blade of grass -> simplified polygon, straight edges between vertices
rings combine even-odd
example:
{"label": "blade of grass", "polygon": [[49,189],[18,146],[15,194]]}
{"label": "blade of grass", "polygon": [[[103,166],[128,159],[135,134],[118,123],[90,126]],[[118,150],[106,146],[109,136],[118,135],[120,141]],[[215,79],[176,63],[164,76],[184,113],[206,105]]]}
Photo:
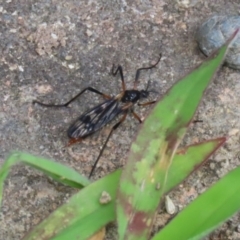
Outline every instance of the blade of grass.
{"label": "blade of grass", "polygon": [[[23,240],[32,240],[39,239],[37,240],[58,239],[86,239],[99,230],[111,221],[113,221],[115,216],[114,212],[116,188],[120,175],[120,170],[119,170],[95,182],[82,189],[79,193],[75,194],[68,202],[55,211],[46,219],[32,230]],[[100,198],[103,191],[108,193],[112,200],[106,204],[100,204]],[[62,236],[69,236],[66,238],[62,238]]]}
{"label": "blade of grass", "polygon": [[222,223],[232,216],[235,213],[240,210],[240,166],[228,174],[209,189],[196,199],[173,219],[162,231],[154,236],[151,240],[171,240],[176,239],[180,240],[193,239],[201,239],[212,231]]}
{"label": "blade of grass", "polygon": [[[91,184],[72,197],[67,204],[65,204],[58,209],[40,224],[31,231],[23,240],[31,240],[36,239],[40,240],[55,239],[86,239],[110,222],[115,220],[115,207],[116,193],[121,171],[119,170]],[[188,175],[201,164],[203,160],[219,147],[225,141],[225,137],[187,147],[174,157],[174,162],[170,170],[170,175],[174,176],[179,166],[183,165],[186,167],[180,167],[179,172],[179,176],[174,178],[172,182],[167,183],[166,187],[166,191],[168,191],[174,186],[180,183]],[[99,199],[103,191],[105,191],[110,195],[112,200],[108,204],[104,205],[99,203]],[[190,161],[193,157],[194,161]]]}
{"label": "blade of grass", "polygon": [[222,62],[226,53],[228,44],[226,44],[219,50],[218,55],[214,58],[209,59],[174,85],[154,108],[143,124],[136,138],[131,147],[127,163],[121,177],[118,195],[117,212],[117,216],[119,239],[146,239],[149,237],[155,214],[159,204],[160,199],[164,192],[170,166],[176,150],[189,125],[198,106],[204,92],[210,81]]}
{"label": "blade of grass", "polygon": [[226,139],[224,136],[223,138],[219,138],[214,140],[210,140],[196,144],[191,145],[178,151],[174,157],[172,164],[170,167],[166,184],[166,189],[164,193],[173,188],[179,184],[185,179],[193,172],[196,170],[207,161],[210,156],[221,146],[225,143]]}
{"label": "blade of grass", "polygon": [[2,197],[4,180],[5,180],[10,170],[11,166],[18,163],[23,163],[27,165],[31,166],[43,172],[47,175],[51,177],[55,180],[62,183],[72,187],[79,188],[81,188],[88,185],[90,182],[88,179],[82,176],[77,172],[71,168],[68,167],[61,164],[41,157],[37,157],[30,154],[18,152],[11,154],[2,166],[0,170],[0,204],[2,201]]}

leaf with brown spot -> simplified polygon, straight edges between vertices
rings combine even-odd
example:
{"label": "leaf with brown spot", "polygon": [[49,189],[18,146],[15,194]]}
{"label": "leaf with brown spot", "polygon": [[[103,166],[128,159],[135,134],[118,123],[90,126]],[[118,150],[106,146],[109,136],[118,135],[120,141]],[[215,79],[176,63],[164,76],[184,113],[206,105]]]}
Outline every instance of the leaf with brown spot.
{"label": "leaf with brown spot", "polygon": [[225,44],[219,51],[216,57],[208,59],[193,71],[175,84],[168,91],[156,105],[143,124],[135,140],[132,144],[128,158],[127,164],[124,169],[121,176],[118,194],[117,209],[117,215],[119,239],[138,239],[148,239],[154,219],[160,200],[164,193],[167,184],[171,184],[172,180],[169,177],[169,170],[172,164],[172,160],[183,137],[192,119],[204,93],[212,78],[224,59],[229,44]]}

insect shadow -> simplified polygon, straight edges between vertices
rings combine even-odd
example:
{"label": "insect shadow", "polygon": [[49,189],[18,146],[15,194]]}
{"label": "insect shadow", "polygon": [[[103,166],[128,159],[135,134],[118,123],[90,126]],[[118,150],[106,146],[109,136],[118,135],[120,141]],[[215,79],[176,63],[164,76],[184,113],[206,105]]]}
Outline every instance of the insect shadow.
{"label": "insect shadow", "polygon": [[123,115],[122,116],[119,121],[112,127],[110,132],[107,138],[104,143],[102,148],[93,166],[89,175],[89,179],[91,177],[104,150],[114,130],[118,128],[120,124],[124,122],[128,113],[130,113],[137,119],[139,123],[143,123],[141,119],[134,111],[134,105],[137,104],[140,106],[144,106],[151,105],[157,101],[149,101],[144,103],[140,103],[139,100],[146,99],[149,97],[150,92],[156,92],[148,90],[149,82],[148,83],[146,89],[141,90],[137,90],[137,86],[141,70],[148,70],[154,68],[159,63],[161,58],[161,53],[156,63],[148,67],[144,67],[137,69],[133,86],[133,88],[127,91],[126,88],[122,67],[120,64],[116,69],[114,64],[111,71],[113,76],[116,76],[118,72],[120,75],[122,86],[122,91],[117,95],[113,97],[109,95],[103,93],[92,87],[88,87],[84,89],[70,100],[64,104],[54,105],[56,104],[47,104],[34,100],[32,104],[38,104],[45,107],[66,107],[75,100],[83,94],[84,92],[89,91],[101,95],[105,100],[105,101],[82,114],[80,117],[78,117],[68,129],[67,134],[70,139],[68,145],[69,146],[77,142],[81,142],[85,138],[101,129],[119,115]]}

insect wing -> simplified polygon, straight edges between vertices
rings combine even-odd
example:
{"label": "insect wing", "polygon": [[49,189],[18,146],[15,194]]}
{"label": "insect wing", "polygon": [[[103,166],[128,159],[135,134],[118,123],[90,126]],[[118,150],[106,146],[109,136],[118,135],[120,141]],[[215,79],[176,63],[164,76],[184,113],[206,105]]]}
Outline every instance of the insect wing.
{"label": "insect wing", "polygon": [[122,112],[121,108],[119,108],[119,101],[118,101],[114,98],[106,101],[91,109],[82,115],[70,126],[68,130],[68,134],[69,138],[73,138],[76,139],[84,137],[93,133],[99,130],[113,119],[121,112]]}

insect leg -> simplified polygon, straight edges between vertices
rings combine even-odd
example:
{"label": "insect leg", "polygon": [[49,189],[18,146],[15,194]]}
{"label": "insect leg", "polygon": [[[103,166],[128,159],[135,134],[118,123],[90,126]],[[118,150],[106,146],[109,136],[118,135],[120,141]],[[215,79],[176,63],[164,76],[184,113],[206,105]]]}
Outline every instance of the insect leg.
{"label": "insect leg", "polygon": [[193,120],[192,123],[196,123],[203,122],[203,120]]}
{"label": "insect leg", "polygon": [[125,120],[128,113],[127,111],[126,111],[123,116],[118,123],[115,124],[112,128],[102,148],[93,166],[89,175],[89,177],[90,179],[94,171],[101,156],[111,136],[114,130],[116,130],[123,121],[124,123],[124,119]]}
{"label": "insect leg", "polygon": [[88,87],[84,89],[70,100],[64,104],[57,104],[59,105],[51,104],[47,104],[34,100],[33,103],[34,104],[36,103],[42,106],[49,107],[66,107],[72,102],[78,98],[80,96],[86,91],[88,90],[89,91],[93,92],[102,96],[107,99],[109,99],[112,97],[110,96],[105,94],[91,87]]}
{"label": "insect leg", "polygon": [[156,103],[156,101],[149,101],[151,102],[142,103],[138,103],[138,106],[145,106],[150,105]]}
{"label": "insect leg", "polygon": [[[133,113],[134,118],[138,120],[140,124],[141,122],[142,124],[142,122],[141,118],[137,115],[137,112],[136,114],[132,108],[131,110],[132,115]],[[153,101],[149,102],[143,103],[138,103],[139,106],[145,106],[150,105],[155,103],[157,101]]]}
{"label": "insect leg", "polygon": [[122,84],[122,88],[124,92],[126,89],[126,87],[123,74],[122,66],[120,65],[119,64],[117,68],[114,72],[115,66],[114,64],[113,64],[111,72],[113,75],[113,76],[117,76],[116,75],[119,71],[120,75]]}
{"label": "insect leg", "polygon": [[138,120],[140,124],[141,122],[142,124],[142,121],[140,117],[132,110],[131,111],[132,115],[133,113],[134,118]]}
{"label": "insect leg", "polygon": [[158,59],[157,62],[149,67],[145,67],[137,69],[134,82],[134,89],[136,89],[138,80],[140,75],[140,72],[143,70],[148,70],[153,68],[160,62],[162,55],[160,54]]}

